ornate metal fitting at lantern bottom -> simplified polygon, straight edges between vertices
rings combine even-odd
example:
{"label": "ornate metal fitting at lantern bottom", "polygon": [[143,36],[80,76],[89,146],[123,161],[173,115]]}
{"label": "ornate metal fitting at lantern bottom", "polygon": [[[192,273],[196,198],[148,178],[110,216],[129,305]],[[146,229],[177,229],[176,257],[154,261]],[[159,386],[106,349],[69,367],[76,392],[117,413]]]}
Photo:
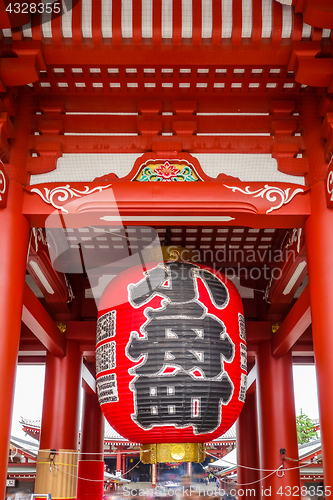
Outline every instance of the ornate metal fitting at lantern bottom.
{"label": "ornate metal fitting at lantern bottom", "polygon": [[190,262],[196,258],[195,252],[190,249],[177,245],[164,245],[160,246],[156,246],[148,248],[143,250],[143,255],[145,262],[149,262],[160,261],[162,260],[166,262],[169,261]]}
{"label": "ornate metal fitting at lantern bottom", "polygon": [[194,462],[198,463],[204,461],[206,457],[205,448],[205,444],[201,443],[158,443],[156,444],[145,444],[140,447],[140,455],[141,461],[145,464],[150,464],[176,462]]}

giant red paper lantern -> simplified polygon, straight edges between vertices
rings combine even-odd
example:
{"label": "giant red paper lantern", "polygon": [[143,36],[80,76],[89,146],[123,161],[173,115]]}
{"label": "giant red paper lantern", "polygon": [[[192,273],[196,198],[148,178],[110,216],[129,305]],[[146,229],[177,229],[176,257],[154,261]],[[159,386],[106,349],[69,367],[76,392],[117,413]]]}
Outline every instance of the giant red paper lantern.
{"label": "giant red paper lantern", "polygon": [[210,441],[227,431],[237,418],[245,401],[246,383],[246,343],[242,303],[238,292],[233,283],[217,271],[197,264],[171,261],[149,264],[145,270],[139,265],[118,275],[106,288],[100,300],[97,327],[96,362],[98,398],[105,416],[116,431],[133,442],[142,443],[185,443]]}

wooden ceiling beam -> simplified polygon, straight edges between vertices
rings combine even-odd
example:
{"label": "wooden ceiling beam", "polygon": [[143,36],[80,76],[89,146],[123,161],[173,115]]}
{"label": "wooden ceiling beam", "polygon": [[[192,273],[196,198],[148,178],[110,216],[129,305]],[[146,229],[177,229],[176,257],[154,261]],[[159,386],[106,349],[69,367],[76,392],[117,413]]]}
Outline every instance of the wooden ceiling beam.
{"label": "wooden ceiling beam", "polygon": [[274,265],[275,269],[272,273],[272,278],[270,283],[269,296],[269,304],[270,302],[269,314],[283,314],[292,303],[296,292],[307,275],[306,254],[306,250],[304,242],[304,237],[301,229],[295,229],[289,233],[289,238],[283,241],[282,254],[284,260]]}
{"label": "wooden ceiling beam", "polygon": [[[150,135],[125,136],[55,136],[51,135],[39,136],[30,136],[29,144],[31,149],[37,151],[44,148],[43,143],[52,144],[60,139],[63,153],[89,154],[98,153],[144,153],[148,151],[152,151],[153,144],[160,136],[156,134]],[[269,136],[235,136],[231,135],[219,136],[215,136],[205,135],[201,136],[185,134],[168,138],[164,137],[164,142],[172,142],[176,138],[182,142],[182,150],[194,153],[217,153],[258,154],[270,154],[272,149],[273,142],[273,138]]]}
{"label": "wooden ceiling beam", "polygon": [[87,66],[108,65],[112,66],[119,65],[124,66],[143,65],[147,66],[147,60],[150,67],[174,67],[175,65],[188,67],[192,66],[205,68],[211,66],[238,66],[271,67],[274,60],[274,66],[284,66],[288,65],[292,51],[292,43],[286,43],[282,45],[261,44],[255,45],[250,44],[246,45],[223,45],[223,63],[221,63],[221,46],[215,45],[163,45],[163,61],[161,65],[161,47],[157,44],[160,37],[160,28],[156,26],[153,33],[156,39],[156,45],[117,45],[117,32],[114,33],[113,44],[105,43],[97,48],[92,45],[71,45],[70,43],[65,45],[43,44],[41,48],[46,65],[71,65],[75,67],[79,65]]}
{"label": "wooden ceiling beam", "polygon": [[55,323],[46,311],[38,299],[26,283],[24,291],[22,316],[22,320],[40,341],[44,345],[46,349],[56,356],[64,356],[66,351],[65,338],[57,327]]}
{"label": "wooden ceiling beam", "polygon": [[82,386],[85,391],[85,392],[92,393],[96,393],[96,382],[95,378],[85,364],[86,363],[82,363],[81,375],[82,377]]}
{"label": "wooden ceiling beam", "polygon": [[[180,225],[198,225],[198,221],[214,226],[223,223],[230,226],[245,226],[261,228],[270,228],[301,227],[309,214],[309,193],[296,185],[293,191],[286,191],[289,197],[293,193],[298,195],[284,203],[280,199],[272,201],[264,197],[252,196],[242,192],[241,188],[245,189],[247,183],[238,183],[234,180],[228,181],[221,179],[204,182],[194,182],[188,183],[185,190],[180,182],[168,183],[161,188],[160,183],[146,182],[127,182],[114,180],[110,188],[110,181],[94,181],[86,188],[84,183],[73,183],[66,189],[96,189],[87,196],[76,196],[73,200],[69,199],[69,194],[58,200],[55,206],[53,197],[58,187],[52,184],[53,191],[49,200],[45,199],[49,189],[47,185],[32,186],[26,188],[23,211],[32,226],[42,227],[46,224],[50,227],[83,227],[89,225],[103,225],[107,222],[130,225],[139,223],[152,226],[161,224]],[[263,183],[252,183],[252,189],[267,189]],[[288,185],[280,185],[280,191],[282,194]],[[239,186],[240,192],[232,188],[234,184]],[[59,209],[64,213],[60,218]],[[276,208],[280,202],[283,206]],[[101,188],[97,194],[96,188]]]}
{"label": "wooden ceiling beam", "polygon": [[333,8],[331,0],[308,0],[305,2],[302,0],[294,0],[295,9],[296,13],[302,13],[304,20],[304,22],[312,26],[331,29],[333,21]]}
{"label": "wooden ceiling beam", "polygon": [[277,357],[283,356],[293,347],[296,342],[310,325],[311,321],[310,295],[308,285],[304,290],[301,295],[284,320],[280,327],[275,334],[272,340],[272,354]]}
{"label": "wooden ceiling beam", "polygon": [[[34,95],[34,109],[46,113],[56,113],[61,114],[61,119],[64,113],[73,112],[92,113],[96,112],[110,113],[114,112],[139,113],[139,108],[143,101],[138,99],[137,93],[123,95],[118,95],[116,100],[112,94],[93,94],[87,99],[82,99],[82,94],[71,95],[64,93],[60,95],[47,95]],[[207,96],[204,92],[198,96],[194,96],[194,100],[197,113],[271,113],[277,111],[271,94],[260,96],[253,94],[250,96],[237,93],[237,99],[230,99],[230,96],[220,95],[218,99],[214,96]],[[179,103],[184,101],[180,95],[171,94],[164,94],[162,105],[162,111],[178,113]],[[290,103],[297,112],[299,95],[293,95],[286,100],[286,95],[283,103]],[[148,99],[146,94],[144,100],[149,103],[162,100],[151,95]]]}
{"label": "wooden ceiling beam", "polygon": [[37,355],[20,355],[20,353],[19,352],[18,360],[18,364],[23,365],[44,365],[46,362],[46,356],[44,355],[39,356]]}
{"label": "wooden ceiling beam", "polygon": [[247,381],[247,393],[250,394],[254,393],[256,389],[257,371],[257,367],[255,364],[250,371],[249,370]]}
{"label": "wooden ceiling beam", "polygon": [[[61,127],[61,132],[76,133],[74,132],[99,133],[137,133],[138,129],[138,121],[145,123],[141,116],[129,115],[122,116],[116,115],[93,115],[89,114],[73,115],[62,115],[44,114],[43,116],[37,115],[32,119],[32,126],[46,134],[52,133],[55,126]],[[150,121],[162,121],[162,130],[171,131],[173,123],[181,120],[186,122],[195,120],[197,133],[269,133],[272,125],[272,117],[268,115],[262,116],[247,116],[245,120],[243,115],[237,116],[224,115],[208,116],[197,115],[183,116],[178,114],[169,116],[156,115],[148,117]],[[291,126],[294,126],[295,122],[291,117]]]}

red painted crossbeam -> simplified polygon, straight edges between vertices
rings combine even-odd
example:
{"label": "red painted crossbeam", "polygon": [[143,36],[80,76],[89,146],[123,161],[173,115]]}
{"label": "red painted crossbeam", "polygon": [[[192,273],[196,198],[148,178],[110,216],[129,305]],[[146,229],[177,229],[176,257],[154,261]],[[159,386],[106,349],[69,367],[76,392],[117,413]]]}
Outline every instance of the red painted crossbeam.
{"label": "red painted crossbeam", "polygon": [[[235,114],[240,113],[272,113],[285,116],[290,115],[295,108],[296,104],[294,100],[274,100],[270,93],[264,96],[250,95],[252,96],[237,94],[237,99],[230,99],[230,96],[220,95],[218,99],[201,93],[200,97],[194,95],[190,102],[187,98],[186,101],[180,96],[166,95],[161,99],[151,99],[146,96],[144,100],[139,100],[136,94],[118,95],[116,100],[113,95],[95,93],[87,99],[82,99],[82,95],[69,95],[67,92],[60,95],[45,96],[36,96],[35,100],[36,104],[36,109],[41,110],[45,113],[58,113],[61,119],[65,112],[98,113],[136,113],[141,112],[142,105],[151,106],[154,102],[154,112],[158,113],[167,112],[179,113],[180,104],[191,103],[194,109],[197,113],[229,113]],[[41,114],[36,116],[41,118]]]}
{"label": "red painted crossbeam", "polygon": [[[89,114],[77,115],[67,115],[45,114],[42,116],[36,115],[33,122],[33,126],[45,133],[49,133],[53,124],[59,126],[63,132],[76,133],[74,132],[95,133],[136,133],[140,124],[145,122],[142,116],[128,115],[122,116],[116,115],[93,115]],[[149,121],[156,122],[161,122],[163,131],[172,130],[172,124],[181,121],[196,121],[196,133],[270,133],[273,120],[276,127],[279,122],[274,116],[264,115],[265,116],[221,115],[210,116],[194,115],[181,115],[163,116],[155,114],[149,117]],[[297,124],[296,119],[291,118],[282,122],[290,123],[292,130]],[[292,141],[301,142],[299,138],[294,137]]]}
{"label": "red painted crossbeam", "polygon": [[40,341],[44,345],[46,349],[56,356],[64,356],[66,351],[65,342],[65,338],[57,327],[55,323],[46,311],[38,299],[26,283],[24,291],[22,316],[22,320]]}
{"label": "red painted crossbeam", "polygon": [[[39,151],[42,143],[53,143],[61,140],[63,154],[64,153],[144,153],[152,150],[154,141],[160,136],[155,135],[118,136],[31,136],[29,143],[30,149]],[[224,153],[253,154],[258,153],[267,154],[271,153],[273,142],[273,138],[268,136],[234,136],[230,135],[222,136],[211,136],[207,135],[199,136],[187,134],[176,136],[181,138],[183,150],[193,153]],[[164,138],[167,143],[169,138]]]}
{"label": "red painted crossbeam", "polygon": [[[237,66],[241,65],[258,67],[271,66],[274,60],[274,66],[288,66],[292,50],[292,45],[288,43],[284,45],[274,46],[267,44],[261,44],[257,46],[243,44],[238,46],[230,45],[223,46],[223,63],[221,59],[221,47],[217,45],[201,45],[169,45],[163,46],[163,60],[161,64],[161,49],[159,45],[161,37],[160,6],[161,0],[154,0],[153,7],[154,22],[153,27],[153,33],[154,45],[121,45],[121,30],[118,22],[112,22],[113,38],[112,51],[109,44],[101,45],[96,52],[94,45],[72,45],[70,49],[68,45],[60,45],[46,44],[41,48],[46,65],[63,65],[69,64],[74,66],[81,65],[130,65],[129,67],[140,65],[151,65],[166,68],[177,65],[187,67],[193,65],[197,67],[205,67],[213,65],[220,67],[227,65]],[[113,15],[119,16],[121,8],[120,2],[113,2]]]}
{"label": "red painted crossbeam", "polygon": [[272,352],[274,356],[278,357],[282,356],[288,352],[302,335],[311,323],[311,319],[310,296],[308,286],[307,286],[293,307],[284,320],[282,324],[272,339]]}

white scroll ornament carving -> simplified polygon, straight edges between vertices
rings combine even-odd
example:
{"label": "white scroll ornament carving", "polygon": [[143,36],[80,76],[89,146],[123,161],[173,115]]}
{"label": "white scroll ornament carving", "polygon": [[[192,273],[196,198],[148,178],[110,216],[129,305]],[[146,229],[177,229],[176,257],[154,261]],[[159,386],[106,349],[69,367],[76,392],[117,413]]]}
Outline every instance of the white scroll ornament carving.
{"label": "white scroll ornament carving", "polygon": [[0,170],[0,201],[2,200],[2,196],[1,195],[5,193],[6,189],[6,179],[4,174],[3,171]]}
{"label": "white scroll ornament carving", "polygon": [[291,187],[284,190],[278,187],[274,186],[265,185],[265,186],[254,191],[251,191],[251,186],[247,186],[243,189],[237,186],[229,186],[225,184],[223,185],[234,192],[238,191],[246,195],[250,195],[256,198],[260,197],[270,202],[277,202],[280,196],[281,201],[276,205],[269,208],[266,212],[266,214],[278,209],[292,200],[297,193],[302,193],[306,190],[302,188],[297,188],[290,194]]}
{"label": "white scroll ornament carving", "polygon": [[333,171],[331,170],[327,178],[327,191],[330,196],[330,201],[333,201]]}
{"label": "white scroll ornament carving", "polygon": [[71,198],[75,197],[79,198],[96,192],[100,192],[105,189],[111,186],[111,184],[104,186],[100,186],[90,189],[89,186],[85,186],[83,191],[73,188],[71,188],[69,184],[62,186],[58,186],[51,190],[45,187],[43,188],[45,193],[43,195],[42,191],[37,188],[31,189],[31,192],[38,194],[43,200],[45,202],[52,205],[55,208],[60,210],[65,213],[69,212],[60,203],[65,204]]}

